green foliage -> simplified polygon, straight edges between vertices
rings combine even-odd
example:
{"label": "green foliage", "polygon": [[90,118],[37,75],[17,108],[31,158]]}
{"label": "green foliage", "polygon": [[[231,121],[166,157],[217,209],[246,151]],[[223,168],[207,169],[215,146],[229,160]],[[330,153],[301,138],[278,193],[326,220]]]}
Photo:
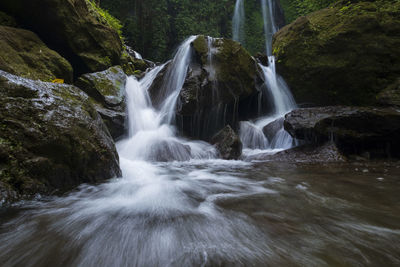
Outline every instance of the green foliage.
{"label": "green foliage", "polygon": [[[138,51],[146,58],[158,61],[163,61],[169,58],[179,43],[189,36],[201,34],[216,37],[231,38],[232,18],[236,0],[121,0],[101,0],[102,8],[109,10],[112,15],[119,18],[123,23],[123,30],[126,43]],[[265,45],[263,23],[260,0],[245,0],[245,7],[246,18],[245,27],[245,41],[244,46],[253,54],[260,52],[265,52]],[[327,6],[336,0],[280,0],[288,23],[297,17]]]}
{"label": "green foliage", "polygon": [[326,7],[335,2],[337,2],[337,0],[280,0],[283,10],[284,8],[284,13],[286,20],[287,24],[293,21],[297,18],[308,14]]}
{"label": "green foliage", "polygon": [[116,30],[121,38],[122,40],[122,28],[123,26],[121,22],[116,18],[110,14],[107,10],[103,9],[97,5],[94,1],[95,0],[89,0],[89,2],[91,5],[97,12],[107,23],[109,26]]}

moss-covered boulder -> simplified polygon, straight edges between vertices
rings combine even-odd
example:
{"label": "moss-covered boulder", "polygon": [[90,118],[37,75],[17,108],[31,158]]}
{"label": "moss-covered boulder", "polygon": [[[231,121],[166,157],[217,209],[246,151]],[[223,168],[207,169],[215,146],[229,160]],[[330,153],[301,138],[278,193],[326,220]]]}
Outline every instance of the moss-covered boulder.
{"label": "moss-covered boulder", "polygon": [[26,197],[28,198],[36,194],[49,194],[57,191],[61,192],[72,188],[82,183],[92,183],[97,182],[120,175],[117,152],[113,141],[107,129],[86,94],[72,85],[48,83],[26,79],[0,71],[0,202],[5,199],[10,200]]}
{"label": "moss-covered boulder", "polygon": [[32,79],[39,79],[45,81],[50,81],[56,78],[64,79],[67,82],[72,82],[73,74],[72,67],[67,60],[62,57],[56,52],[50,49],[40,40],[38,36],[31,31],[4,26],[0,26],[0,69],[16,75]]}
{"label": "moss-covered boulder", "polygon": [[341,104],[346,105],[368,105],[377,103],[377,94],[395,81],[400,75],[400,2],[393,0],[366,1],[348,0],[338,2],[330,7],[300,18],[280,30],[275,36],[273,43],[273,52],[276,58],[278,72],[285,78],[292,90],[297,102],[321,105]]}
{"label": "moss-covered boulder", "polygon": [[115,66],[101,72],[85,74],[78,78],[76,85],[90,96],[96,109],[103,119],[114,139],[116,139],[124,134],[125,130],[126,105],[125,104],[125,85],[127,77],[123,69],[119,66]]}
{"label": "moss-covered boulder", "polygon": [[390,85],[378,94],[377,99],[379,104],[386,106],[395,106],[400,107],[400,78],[398,78],[394,83]]}
{"label": "moss-covered boulder", "polygon": [[[254,58],[237,42],[226,39],[217,39],[200,35],[192,43],[192,54],[186,78],[179,96],[179,103],[177,109],[177,123],[185,135],[196,138],[200,138],[207,141],[216,133],[224,127],[229,124],[236,128],[239,119],[254,115],[257,110],[257,101],[263,78],[258,71],[258,65]],[[155,80],[149,90],[155,105],[164,98],[164,92],[169,89],[165,87],[167,76],[174,64],[167,64]]]}
{"label": "moss-covered boulder", "polygon": [[120,63],[120,58],[122,50],[122,44],[119,36],[117,30],[111,27],[111,26],[98,10],[93,2],[88,0],[32,0],[28,1],[22,0],[2,0],[0,3],[0,8],[17,19],[20,24],[38,34],[47,45],[58,52],[70,62],[73,66],[75,75],[91,72],[101,71]]}

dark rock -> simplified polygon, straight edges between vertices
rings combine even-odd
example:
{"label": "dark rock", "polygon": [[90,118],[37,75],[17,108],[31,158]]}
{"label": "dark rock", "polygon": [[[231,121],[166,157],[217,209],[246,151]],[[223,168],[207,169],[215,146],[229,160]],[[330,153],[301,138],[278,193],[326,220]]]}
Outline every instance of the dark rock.
{"label": "dark rock", "polygon": [[191,159],[190,154],[191,150],[190,146],[182,144],[178,142],[170,140],[171,141],[162,141],[152,144],[151,148],[146,156],[146,159],[149,160],[161,162],[182,161],[187,161]]}
{"label": "dark rock", "polygon": [[121,67],[115,66],[101,72],[85,74],[78,78],[76,85],[85,92],[92,98],[96,109],[103,119],[114,139],[117,139],[123,135],[125,131],[126,106],[125,101],[125,85],[127,77]]}
{"label": "dark rock", "polygon": [[283,127],[284,118],[282,117],[270,123],[263,127],[263,132],[266,137],[271,141],[275,136],[278,131]]}
{"label": "dark rock", "polygon": [[284,123],[285,128],[294,138],[305,140],[311,143],[317,144],[321,144],[329,140],[333,141],[346,155],[351,154],[361,154],[366,152],[370,153],[372,157],[393,156],[400,156],[400,110],[393,108],[377,108],[355,107],[334,106],[332,107],[297,109],[286,115]]}
{"label": "dark rock", "polygon": [[334,143],[326,143],[320,146],[316,145],[305,145],[282,151],[274,154],[268,153],[263,153],[249,156],[244,159],[247,161],[251,161],[255,160],[260,161],[267,161],[290,162],[312,163],[325,162],[323,163],[332,162],[343,162],[347,160],[341,153]]}
{"label": "dark rock", "polygon": [[[216,39],[200,35],[192,42],[193,54],[185,82],[179,96],[179,103],[177,109],[177,124],[185,135],[191,137],[208,141],[212,136],[226,125],[230,124],[236,128],[239,118],[243,120],[255,115],[258,110],[258,96],[263,82],[263,78],[258,71],[258,66],[255,60],[239,43],[225,39]],[[154,104],[157,106],[163,98],[163,93],[167,91],[164,80],[173,64],[167,64],[164,70],[160,72],[149,90]]]}
{"label": "dark rock", "polygon": [[332,105],[377,105],[377,94],[391,84],[400,77],[400,24],[400,1],[339,1],[335,5],[300,18],[283,28],[274,36],[273,47],[273,52],[276,57],[277,72],[284,77],[291,89],[298,103],[312,103],[317,106]]}
{"label": "dark rock", "polygon": [[4,188],[20,197],[30,197],[38,193],[43,194],[49,194],[57,190],[61,192],[68,190],[82,183],[93,183],[121,175],[118,163],[118,157],[113,140],[87,95],[75,86],[63,84],[44,83],[23,78],[0,71],[0,156],[1,160],[0,169],[0,182]]}
{"label": "dark rock", "polygon": [[19,23],[38,34],[47,45],[58,52],[72,64],[76,77],[84,73],[100,71],[104,70],[111,66],[119,64],[122,50],[122,44],[119,36],[116,30],[111,27],[106,20],[97,10],[95,4],[86,0],[76,0],[72,1],[58,0],[2,0],[0,3],[0,8],[17,19]]}
{"label": "dark rock", "polygon": [[269,60],[267,55],[259,53],[257,53],[255,57],[261,64],[265,66],[269,66]]}
{"label": "dark rock", "polygon": [[32,79],[39,79],[45,81],[51,81],[56,78],[63,79],[68,83],[72,83],[73,72],[72,67],[67,60],[62,57],[56,52],[50,49],[41,41],[37,35],[30,31],[4,26],[0,26],[0,69],[19,76]]}
{"label": "dark rock", "polygon": [[387,106],[395,106],[400,107],[400,78],[399,78],[392,84],[388,86],[388,87],[378,94],[377,99],[379,104]]}
{"label": "dark rock", "polygon": [[233,129],[228,125],[225,127],[214,136],[212,137],[211,142],[211,143],[215,145],[220,154],[221,158],[229,160],[235,160],[239,158],[241,156],[242,152],[242,144],[239,137],[233,130]]}

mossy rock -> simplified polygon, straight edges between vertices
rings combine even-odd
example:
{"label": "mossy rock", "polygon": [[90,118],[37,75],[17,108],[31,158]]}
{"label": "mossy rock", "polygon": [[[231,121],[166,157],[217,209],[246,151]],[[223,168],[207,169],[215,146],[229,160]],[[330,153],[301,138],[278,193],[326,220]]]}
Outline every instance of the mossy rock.
{"label": "mossy rock", "polygon": [[377,94],[395,81],[400,75],[400,1],[384,0],[386,1],[340,1],[330,7],[300,18],[283,28],[275,35],[273,45],[273,52],[276,57],[277,71],[285,78],[292,90],[297,102],[318,105],[342,104],[347,105],[372,105],[377,103]]}
{"label": "mossy rock", "polygon": [[56,52],[50,49],[40,40],[38,36],[31,31],[4,26],[0,26],[0,69],[16,75],[36,80],[51,81],[56,78],[63,79],[68,83],[72,82],[73,74],[72,67],[67,60],[62,57]]}
{"label": "mossy rock", "polygon": [[0,171],[0,199],[15,200],[22,198],[29,198],[37,194],[49,194],[69,190],[82,183],[93,183],[121,175],[118,162],[118,155],[113,141],[106,127],[86,94],[73,85],[49,83],[22,78],[0,71],[0,156],[1,160]]}
{"label": "mossy rock", "polygon": [[[257,113],[257,101],[263,82],[259,72],[257,63],[247,50],[237,42],[221,38],[213,38],[200,35],[192,41],[192,56],[185,81],[179,96],[179,101],[177,113],[177,124],[186,136],[209,141],[212,136],[228,124],[236,129],[239,119],[245,119]],[[149,90],[154,105],[158,105],[164,97],[164,92],[168,90],[165,86],[165,76],[167,76],[174,64],[168,64],[159,73]]]}
{"label": "mossy rock", "polygon": [[100,71],[119,64],[122,51],[122,43],[118,34],[117,30],[111,27],[89,0],[33,0],[29,1],[19,0],[2,0],[0,3],[0,8],[17,18],[19,23],[38,34],[47,45],[58,52],[72,64],[76,76],[86,73]]}
{"label": "mossy rock", "polygon": [[103,119],[111,134],[114,139],[117,139],[123,135],[125,131],[125,119],[126,115],[125,94],[125,85],[127,77],[121,66],[114,66],[104,71],[93,73],[85,74],[78,78],[75,84],[90,96],[96,109]]}

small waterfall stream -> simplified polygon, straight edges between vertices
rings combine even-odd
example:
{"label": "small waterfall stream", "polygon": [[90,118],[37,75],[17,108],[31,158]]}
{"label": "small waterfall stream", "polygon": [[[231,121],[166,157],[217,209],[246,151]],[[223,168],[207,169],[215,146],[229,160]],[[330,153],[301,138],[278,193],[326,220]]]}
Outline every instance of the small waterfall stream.
{"label": "small waterfall stream", "polygon": [[[276,72],[275,63],[275,59],[272,53],[272,39],[273,35],[278,29],[275,21],[273,9],[273,4],[272,0],[261,0],[261,7],[263,18],[266,50],[265,51],[268,57],[268,66],[259,64],[265,80],[264,90],[260,93],[265,96],[269,96],[272,100],[265,103],[261,101],[260,106],[265,105],[272,105],[273,110],[272,114],[262,116],[254,121],[249,121],[241,122],[240,129],[240,137],[244,146],[244,154],[247,155],[261,152],[278,151],[291,148],[297,143],[283,128],[283,116],[295,108],[296,108],[296,103],[285,81]],[[266,130],[270,134],[265,134]],[[238,23],[243,24],[244,21]]]}
{"label": "small waterfall stream", "polygon": [[244,23],[245,17],[244,4],[244,0],[236,0],[234,15],[232,21],[232,39],[239,42],[243,44],[244,42]]}

